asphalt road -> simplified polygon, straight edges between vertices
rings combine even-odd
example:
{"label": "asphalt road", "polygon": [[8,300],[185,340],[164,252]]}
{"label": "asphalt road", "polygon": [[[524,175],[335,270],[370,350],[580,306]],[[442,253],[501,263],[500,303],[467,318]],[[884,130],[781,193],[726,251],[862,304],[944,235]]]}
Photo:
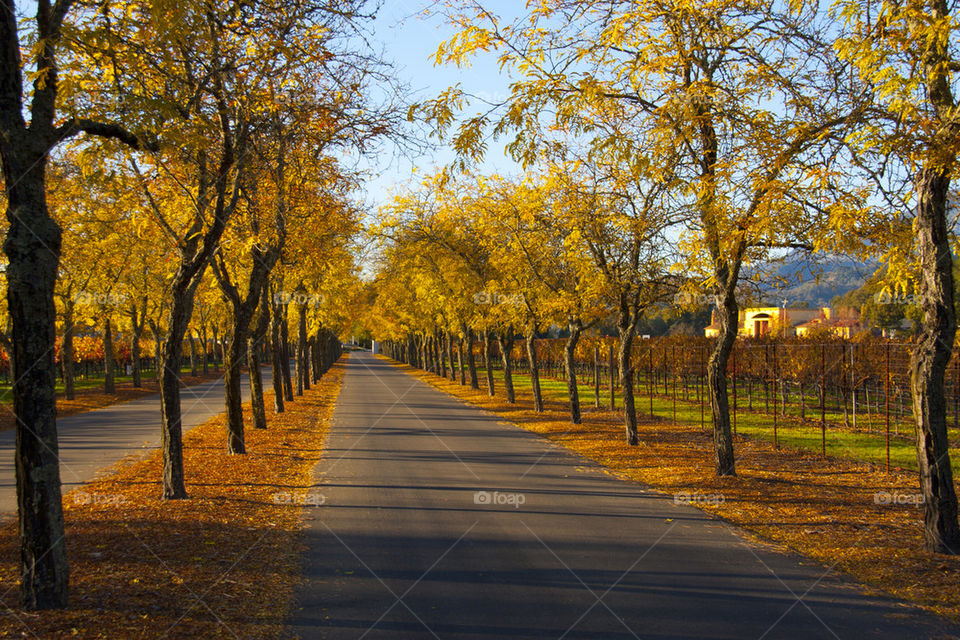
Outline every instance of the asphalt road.
{"label": "asphalt road", "polygon": [[776,638],[941,638],[957,631],[909,606],[869,595],[815,562],[744,541],[732,527],[644,486],[615,479],[569,451],[457,401],[367,354],[354,353],[351,360],[309,502],[307,538],[306,579],[290,624],[300,638],[577,638],[581,639]]}
{"label": "asphalt road", "polygon": [[[144,454],[160,446],[160,396],[156,394],[97,410],[57,419],[61,478],[64,493],[95,478],[98,472],[107,469],[127,456]],[[184,433],[224,411],[224,387],[222,379],[187,387],[181,389],[182,422]],[[0,431],[0,521],[16,516],[16,498],[14,455],[15,430]],[[243,400],[249,401],[249,379],[244,375],[242,380]],[[263,368],[265,389],[272,384],[271,369]]]}

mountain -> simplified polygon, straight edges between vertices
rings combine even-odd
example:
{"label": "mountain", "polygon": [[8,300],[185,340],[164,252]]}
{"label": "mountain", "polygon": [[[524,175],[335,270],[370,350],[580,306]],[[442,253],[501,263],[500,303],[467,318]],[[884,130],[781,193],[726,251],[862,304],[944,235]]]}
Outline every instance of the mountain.
{"label": "mountain", "polygon": [[785,298],[788,306],[806,306],[815,307],[830,306],[832,299],[861,287],[880,265],[876,261],[863,262],[842,256],[825,256],[813,257],[798,252],[759,268],[752,269],[744,279],[756,279],[749,289],[754,298],[780,306]]}

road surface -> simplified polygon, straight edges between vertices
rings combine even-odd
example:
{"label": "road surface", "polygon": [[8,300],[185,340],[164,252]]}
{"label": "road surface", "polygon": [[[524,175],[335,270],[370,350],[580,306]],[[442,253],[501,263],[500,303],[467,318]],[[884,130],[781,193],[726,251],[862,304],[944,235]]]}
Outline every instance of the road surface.
{"label": "road surface", "polygon": [[744,541],[732,527],[641,485],[615,479],[587,461],[535,435],[504,423],[420,382],[368,354],[353,353],[316,479],[308,514],[306,575],[290,625],[301,638],[442,638],[473,639],[576,638],[580,639],[779,638],[942,638],[957,632],[940,621],[902,604],[869,595],[815,562]]}
{"label": "road surface", "polygon": [[[100,470],[110,467],[130,454],[142,454],[160,446],[160,396],[156,394],[81,414],[64,417],[57,420],[59,440],[60,472],[64,493],[95,478]],[[224,411],[224,387],[222,378],[181,389],[182,422],[184,433]],[[15,430],[0,431],[0,522],[16,516],[16,499],[14,457]],[[243,402],[249,401],[249,379],[244,375],[242,380]],[[264,389],[272,384],[271,369],[263,368]]]}

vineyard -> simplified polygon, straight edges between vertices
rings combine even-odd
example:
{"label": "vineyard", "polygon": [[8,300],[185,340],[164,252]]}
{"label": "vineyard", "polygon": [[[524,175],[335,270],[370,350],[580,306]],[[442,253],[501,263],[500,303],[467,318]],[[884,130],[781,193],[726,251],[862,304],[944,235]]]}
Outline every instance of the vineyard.
{"label": "vineyard", "polygon": [[[733,431],[770,440],[778,447],[784,439],[786,444],[837,456],[857,458],[891,468],[915,468],[913,445],[917,433],[909,387],[909,362],[912,343],[869,337],[857,340],[747,339],[736,342],[726,373]],[[634,401],[644,419],[680,421],[707,429],[712,427],[706,375],[707,361],[714,345],[711,339],[681,336],[644,339],[632,345]],[[616,367],[616,338],[585,336],[578,340],[572,360],[579,402],[599,408],[623,409],[622,382]],[[498,341],[491,341],[488,357],[481,342],[474,343],[472,353],[458,359],[459,352],[451,347],[450,357],[442,348],[435,363],[428,353],[421,356],[429,369],[466,380],[469,356],[478,363],[481,380],[489,368],[500,385],[504,383],[504,360]],[[567,383],[567,372],[564,355],[566,338],[534,340],[537,376]],[[946,391],[950,410],[952,448],[960,445],[960,358],[952,358]],[[514,343],[508,354],[511,374],[530,384],[531,361],[525,347]],[[394,351],[401,360],[407,355]]]}

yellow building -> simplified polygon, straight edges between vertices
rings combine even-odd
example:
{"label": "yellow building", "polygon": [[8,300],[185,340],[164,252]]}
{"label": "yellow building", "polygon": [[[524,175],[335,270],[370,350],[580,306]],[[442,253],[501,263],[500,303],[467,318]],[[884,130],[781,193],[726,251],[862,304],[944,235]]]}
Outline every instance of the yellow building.
{"label": "yellow building", "polygon": [[[738,337],[758,337],[769,335],[790,336],[795,335],[802,336],[819,327],[827,327],[842,337],[849,337],[863,330],[859,323],[859,314],[854,310],[846,309],[839,313],[829,307],[817,308],[752,307],[740,310],[738,324]],[[709,338],[719,337],[719,324],[714,310],[711,324],[705,328],[705,336]]]}
{"label": "yellow building", "polygon": [[860,323],[859,312],[851,308],[833,309],[825,306],[820,316],[802,324],[796,327],[796,336],[804,337],[819,329],[827,330],[840,338],[850,338],[867,329]]}

